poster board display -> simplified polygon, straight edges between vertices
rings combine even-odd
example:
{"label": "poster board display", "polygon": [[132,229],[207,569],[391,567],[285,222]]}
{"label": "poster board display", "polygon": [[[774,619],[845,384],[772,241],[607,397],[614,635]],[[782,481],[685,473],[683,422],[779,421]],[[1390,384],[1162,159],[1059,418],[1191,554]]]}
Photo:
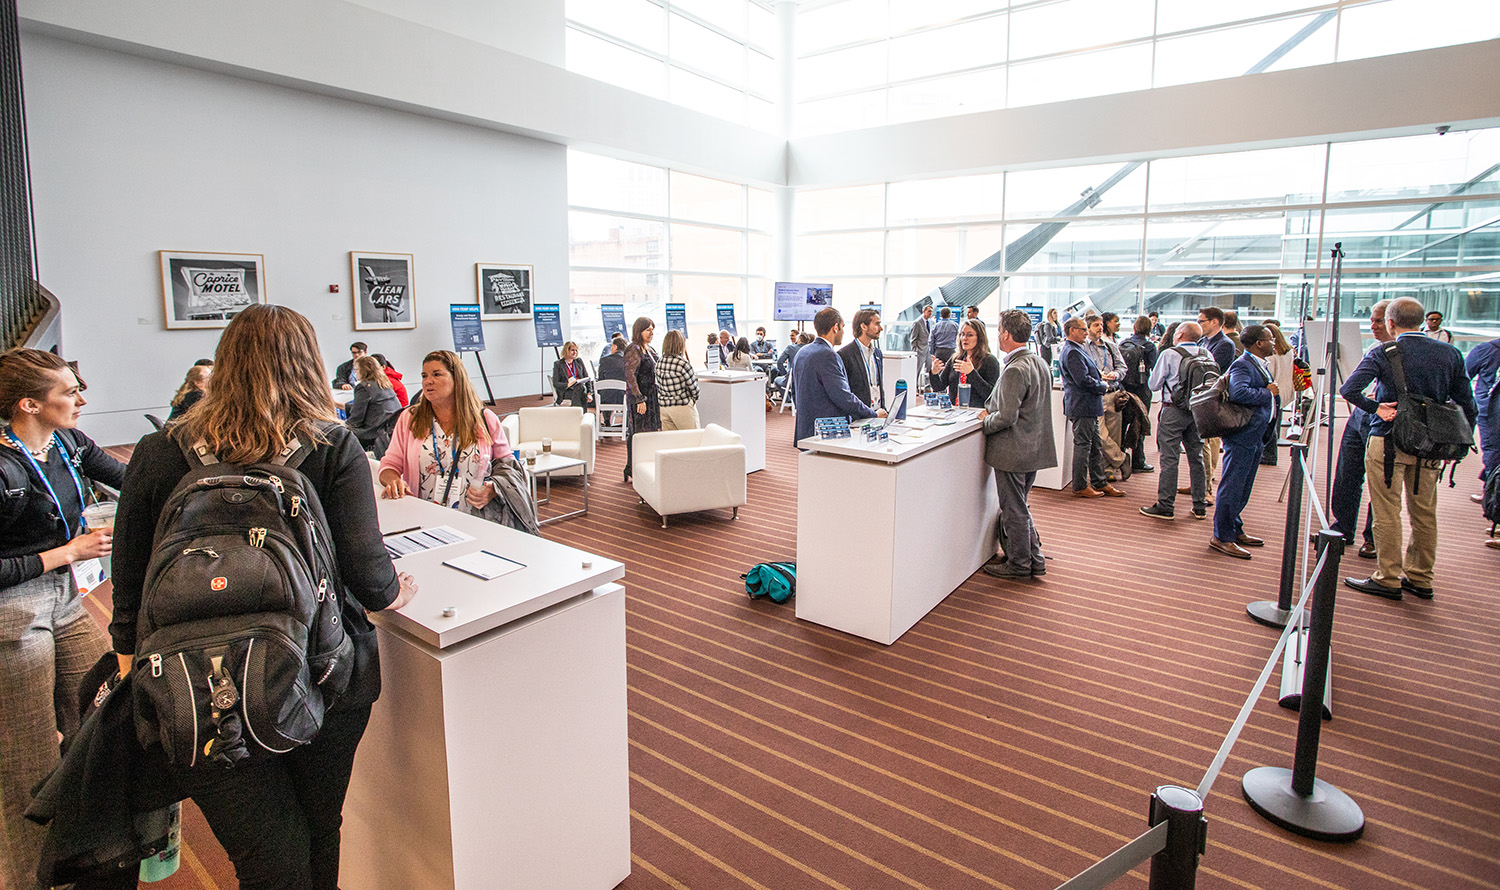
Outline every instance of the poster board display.
{"label": "poster board display", "polygon": [[533,306],[533,319],[537,347],[561,347],[565,341],[563,336],[560,305],[555,304],[537,304]]}
{"label": "poster board display", "polygon": [[687,331],[685,303],[668,303],[665,307],[667,329],[680,331],[686,337]]}
{"label": "poster board display", "polygon": [[534,294],[534,266],[493,263],[477,263],[476,268],[476,285],[481,317],[486,320],[518,320],[530,318]]}
{"label": "poster board display", "polygon": [[364,252],[353,251],[350,255],[355,330],[415,329],[416,325],[414,306],[413,258],[412,254]]}
{"label": "poster board display", "polygon": [[729,332],[732,337],[738,337],[735,319],[734,304],[721,303],[716,305],[716,315],[720,330]]}
{"label": "poster board display", "polygon": [[264,257],[259,254],[231,254],[159,250],[166,329],[224,328],[237,313],[252,304],[265,302],[264,283]]}
{"label": "poster board display", "polygon": [[819,310],[832,305],[833,284],[778,282],[775,284],[773,316],[776,321],[811,321]]}
{"label": "poster board display", "polygon": [[483,352],[485,348],[481,316],[481,307],[473,304],[450,304],[450,324],[453,337],[454,351],[458,353],[471,352]]}
{"label": "poster board display", "polygon": [[626,326],[624,304],[600,304],[605,341],[610,341],[617,332],[628,340],[630,336]]}

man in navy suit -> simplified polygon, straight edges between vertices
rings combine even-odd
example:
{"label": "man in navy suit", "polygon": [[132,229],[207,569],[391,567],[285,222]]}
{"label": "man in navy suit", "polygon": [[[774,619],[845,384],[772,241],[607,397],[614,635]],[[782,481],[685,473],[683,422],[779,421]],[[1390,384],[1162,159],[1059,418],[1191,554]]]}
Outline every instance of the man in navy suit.
{"label": "man in navy suit", "polygon": [[1251,553],[1244,548],[1264,546],[1264,540],[1244,534],[1241,517],[1254,483],[1262,452],[1264,431],[1273,413],[1279,409],[1279,394],[1266,360],[1274,350],[1274,337],[1267,327],[1253,324],[1246,327],[1240,337],[1246,351],[1228,366],[1228,397],[1231,402],[1255,408],[1249,424],[1236,432],[1222,437],[1223,455],[1222,475],[1217,492],[1213,535],[1209,545],[1212,550],[1242,559],[1251,559]]}
{"label": "man in navy suit", "polygon": [[1085,346],[1088,327],[1082,318],[1071,318],[1063,325],[1065,342],[1059,361],[1064,389],[1064,414],[1073,424],[1072,483],[1075,497],[1094,498],[1104,496],[1123,497],[1125,493],[1106,481],[1104,472],[1102,444],[1099,432],[1099,419],[1104,413],[1102,397],[1108,386]]}
{"label": "man in navy suit", "polygon": [[822,417],[845,417],[858,418],[885,417],[885,411],[872,408],[859,399],[851,392],[843,363],[835,349],[842,342],[844,326],[840,313],[832,306],[819,311],[814,319],[814,328],[818,336],[814,341],[797,352],[792,363],[793,390],[796,412],[795,443],[815,435],[815,420]]}
{"label": "man in navy suit", "polygon": [[[1479,413],[1460,353],[1451,344],[1425,336],[1421,330],[1424,318],[1422,304],[1413,298],[1394,299],[1386,309],[1387,328],[1396,340],[1368,352],[1339,392],[1345,399],[1373,415],[1364,461],[1373,510],[1378,567],[1367,579],[1346,578],[1347,587],[1398,601],[1405,591],[1424,599],[1432,599],[1437,538],[1436,495],[1441,469],[1434,461],[1423,461],[1398,449],[1391,435],[1398,407],[1398,388],[1389,352],[1398,350],[1408,392],[1435,401],[1449,400],[1461,407],[1471,425]],[[1410,524],[1410,540],[1403,553],[1402,513],[1403,501]],[[1374,400],[1362,392],[1372,380],[1378,384]]]}
{"label": "man in navy suit", "polygon": [[878,345],[878,338],[882,330],[881,318],[878,310],[866,308],[857,311],[852,320],[852,326],[856,333],[855,340],[838,350],[838,354],[843,363],[850,391],[868,406],[886,408],[883,391],[883,354]]}

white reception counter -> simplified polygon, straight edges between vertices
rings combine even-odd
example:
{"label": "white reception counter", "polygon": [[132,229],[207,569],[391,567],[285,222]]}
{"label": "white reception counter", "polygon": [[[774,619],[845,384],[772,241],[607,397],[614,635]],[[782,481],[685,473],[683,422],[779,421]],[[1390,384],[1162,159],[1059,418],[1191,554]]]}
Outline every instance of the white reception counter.
{"label": "white reception counter", "polygon": [[[624,617],[624,565],[409,497],[377,503],[382,530],[448,525],[475,539],[397,559],[397,569],[414,574],[421,589],[413,602],[400,612],[375,615],[381,650],[383,689],[357,756],[344,814],[341,870],[344,885],[372,890],[481,890],[561,887],[606,890],[622,882],[630,873]],[[442,561],[482,549],[524,564],[523,568],[488,582],[443,565]]]}
{"label": "white reception counter", "polygon": [[701,425],[715,423],[740,435],[746,450],[746,473],[755,472],[765,469],[766,433],[765,375],[759,372],[732,370],[720,370],[698,374],[700,398],[697,406]]}
{"label": "white reception counter", "polygon": [[[807,450],[799,456],[796,617],[882,643],[893,643],[971,575],[994,553],[997,512],[993,475],[983,459],[984,437],[974,412],[959,412],[952,424],[936,425],[885,444],[869,444],[858,438],[830,440],[804,439],[798,445]],[[910,414],[923,423],[928,419],[916,408]],[[934,537],[936,527],[951,531]]]}

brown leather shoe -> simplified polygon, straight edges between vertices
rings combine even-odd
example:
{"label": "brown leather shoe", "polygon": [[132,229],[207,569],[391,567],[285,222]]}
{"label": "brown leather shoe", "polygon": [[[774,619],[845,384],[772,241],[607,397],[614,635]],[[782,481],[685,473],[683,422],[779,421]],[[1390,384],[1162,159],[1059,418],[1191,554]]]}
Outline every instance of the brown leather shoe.
{"label": "brown leather shoe", "polygon": [[1235,543],[1243,547],[1259,547],[1264,546],[1265,541],[1256,537],[1244,534],[1237,535]]}
{"label": "brown leather shoe", "polygon": [[1096,498],[1105,496],[1105,492],[1094,488],[1091,485],[1082,489],[1075,489],[1072,495],[1077,498]]}
{"label": "brown leather shoe", "polygon": [[1235,543],[1221,541],[1215,538],[1211,538],[1209,544],[1210,549],[1236,558],[1248,560],[1252,558],[1251,553]]}
{"label": "brown leather shoe", "polygon": [[1379,555],[1374,542],[1367,542],[1362,544],[1358,552],[1359,557],[1367,559],[1375,559]]}
{"label": "brown leather shoe", "polygon": [[1125,497],[1125,493],[1111,484],[1106,484],[1102,490],[1101,493],[1106,496],[1119,498],[1120,497]]}
{"label": "brown leather shoe", "polygon": [[1177,489],[1178,493],[1181,494],[1190,495],[1192,491],[1190,486],[1182,486]]}

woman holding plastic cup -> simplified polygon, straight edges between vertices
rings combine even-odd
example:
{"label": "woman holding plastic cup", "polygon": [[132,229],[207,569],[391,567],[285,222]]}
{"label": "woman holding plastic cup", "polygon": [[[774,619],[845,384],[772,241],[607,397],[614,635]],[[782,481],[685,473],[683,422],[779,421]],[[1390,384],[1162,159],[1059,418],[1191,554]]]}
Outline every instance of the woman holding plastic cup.
{"label": "woman holding plastic cup", "polygon": [[968,407],[983,408],[1000,376],[1001,369],[998,359],[990,352],[985,326],[977,319],[966,319],[961,326],[958,342],[959,348],[946,364],[934,357],[932,363],[930,383],[934,392],[949,391],[953,404],[961,404],[961,387],[967,385],[969,389]]}
{"label": "woman holding plastic cup", "polygon": [[486,506],[495,495],[494,486],[485,483],[490,475],[491,462],[511,452],[499,419],[481,403],[457,353],[440,349],[424,357],[421,374],[423,400],[405,410],[397,420],[392,441],[380,463],[379,477],[383,498],[394,499],[410,495],[454,508],[465,502],[476,511]]}
{"label": "woman holding plastic cup", "polygon": [[0,679],[0,834],[0,887],[34,887],[37,864],[46,829],[23,818],[34,787],[59,761],[58,734],[77,727],[76,694],[80,680],[110,647],[106,636],[81,605],[78,579],[97,584],[100,557],[106,557],[112,548],[112,527],[92,528],[83,519],[91,479],[119,488],[125,467],[77,429],[85,385],[62,359],[50,352],[17,348],[0,356],[0,476]]}

